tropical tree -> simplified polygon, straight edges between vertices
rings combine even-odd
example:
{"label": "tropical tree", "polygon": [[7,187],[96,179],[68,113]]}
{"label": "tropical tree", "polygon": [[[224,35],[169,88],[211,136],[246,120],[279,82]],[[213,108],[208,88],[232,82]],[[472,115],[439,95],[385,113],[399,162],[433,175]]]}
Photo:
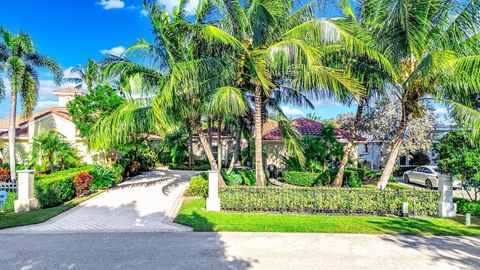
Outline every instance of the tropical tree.
{"label": "tropical tree", "polygon": [[[315,13],[317,5],[316,1],[297,8],[293,1],[272,0],[262,1],[243,2],[236,0],[224,2],[220,1],[202,0],[197,11],[197,21],[203,23],[211,21],[207,15],[218,10],[219,21],[215,19],[215,23],[226,32],[217,33],[225,39],[232,40],[236,44],[233,63],[236,67],[237,74],[236,87],[253,96],[254,112],[254,128],[256,183],[260,186],[265,184],[262,151],[262,125],[265,118],[264,104],[274,89],[281,89],[290,91],[294,93],[307,93],[317,96],[325,95],[334,96],[340,96],[350,92],[358,94],[362,91],[362,87],[339,70],[328,67],[325,63],[324,55],[340,47],[331,44],[338,41],[337,35],[331,35],[326,30],[328,21],[316,19]],[[226,53],[232,54],[230,50]]]}
{"label": "tropical tree", "polygon": [[85,68],[80,65],[71,68],[70,74],[75,76],[73,77],[67,77],[63,81],[77,84],[75,88],[81,88],[84,84],[89,91],[90,91],[97,82],[101,81],[102,75],[101,77],[101,72],[99,64],[95,60],[89,59]]}
{"label": "tropical tree", "polygon": [[33,141],[32,146],[32,153],[31,166],[40,166],[41,171],[49,173],[57,169],[63,169],[79,165],[80,163],[80,159],[76,150],[69,141],[68,142],[64,136],[56,131],[47,131],[36,136]]}
{"label": "tropical tree", "polygon": [[440,0],[428,1],[405,0],[400,2],[391,0],[366,0],[359,6],[358,19],[348,4],[342,5],[348,17],[332,20],[339,32],[353,42],[357,41],[368,45],[369,49],[385,56],[384,62],[392,66],[396,72],[394,77],[388,79],[388,86],[401,105],[402,116],[389,146],[389,156],[377,187],[384,188],[393,170],[406,130],[408,120],[423,116],[424,106],[422,102],[425,98],[433,97],[451,104],[454,108],[455,115],[476,127],[480,127],[480,112],[471,109],[465,99],[480,90],[479,77],[480,72],[479,35],[480,20],[478,16],[480,9],[480,1],[474,0],[466,2],[444,1]]}
{"label": "tropical tree", "polygon": [[[0,42],[0,70],[6,73],[11,86],[10,114],[9,127],[9,152],[11,179],[16,179],[15,164],[16,166],[15,151],[16,125],[17,113],[17,95],[20,94],[22,102],[23,117],[29,117],[37,103],[39,88],[39,81],[36,68],[46,68],[51,72],[55,83],[60,84],[62,80],[63,73],[61,67],[53,60],[37,52],[30,36],[25,33],[14,34],[0,27],[0,35],[2,42]],[[0,89],[4,89],[3,83],[0,79]]]}

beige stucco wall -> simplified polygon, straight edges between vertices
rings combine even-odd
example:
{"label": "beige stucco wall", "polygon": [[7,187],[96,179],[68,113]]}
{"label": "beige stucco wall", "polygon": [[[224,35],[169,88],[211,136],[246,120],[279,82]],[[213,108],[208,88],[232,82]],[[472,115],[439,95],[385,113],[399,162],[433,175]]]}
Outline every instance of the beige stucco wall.
{"label": "beige stucco wall", "polygon": [[269,165],[274,165],[278,168],[283,170],[285,166],[283,162],[283,158],[288,156],[287,153],[286,148],[283,141],[263,141],[263,147],[266,154],[265,155],[265,161],[264,163],[266,167]]}
{"label": "beige stucco wall", "polygon": [[[50,114],[27,124],[28,130],[28,139],[17,140],[16,147],[17,163],[21,163],[30,157],[31,147],[34,137],[46,131],[55,130],[64,136],[78,150],[83,162],[90,164],[93,163],[93,156],[96,154],[87,150],[86,141],[82,138],[78,138],[76,135],[76,128],[73,122],[71,122],[63,118],[53,114]],[[8,139],[3,137],[0,141],[0,158],[7,159],[8,157]]]}

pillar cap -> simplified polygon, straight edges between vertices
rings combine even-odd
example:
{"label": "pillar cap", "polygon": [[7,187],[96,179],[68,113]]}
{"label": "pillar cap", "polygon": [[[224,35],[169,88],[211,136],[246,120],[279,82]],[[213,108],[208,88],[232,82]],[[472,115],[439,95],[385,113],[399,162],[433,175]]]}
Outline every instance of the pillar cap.
{"label": "pillar cap", "polygon": [[27,169],[25,170],[17,170],[17,173],[33,173],[36,171],[31,169]]}

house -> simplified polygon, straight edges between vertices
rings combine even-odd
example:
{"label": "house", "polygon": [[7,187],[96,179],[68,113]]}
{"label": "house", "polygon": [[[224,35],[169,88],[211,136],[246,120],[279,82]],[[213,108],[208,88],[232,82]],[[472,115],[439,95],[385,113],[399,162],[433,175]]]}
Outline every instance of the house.
{"label": "house", "polygon": [[[390,141],[372,140],[367,140],[365,144],[358,146],[358,153],[359,159],[364,167],[365,167],[377,170],[381,169],[383,166],[383,162],[382,157],[388,153],[388,149]],[[436,125],[433,131],[432,138],[432,142],[436,143],[446,134],[451,131],[454,127],[450,125]],[[408,149],[406,155],[399,156],[396,162],[398,167],[403,168],[407,168],[425,164],[413,164],[409,158],[410,154]],[[434,152],[432,148],[429,148],[425,154],[427,155],[430,161],[430,164],[436,164],[437,155]]]}
{"label": "house", "polygon": [[[274,165],[278,168],[282,169],[286,166],[283,163],[283,157],[287,156],[287,151],[284,143],[282,134],[276,122],[269,119],[264,125],[264,129],[262,139],[263,139],[264,151],[266,152],[264,166]],[[317,121],[302,117],[291,121],[292,124],[302,136],[321,136],[323,131],[323,124]],[[334,134],[337,140],[341,143],[346,144],[352,135],[349,132],[342,129],[335,129]],[[360,145],[364,143],[366,139],[358,135],[354,140],[355,144]],[[357,160],[358,156],[356,151],[352,151],[351,160]]]}
{"label": "house", "polygon": [[[75,126],[66,108],[66,104],[78,95],[86,95],[81,89],[73,88],[62,88],[53,92],[58,98],[58,106],[47,108],[34,112],[27,120],[17,116],[16,139],[16,154],[17,163],[21,163],[29,159],[32,143],[35,136],[46,131],[55,130],[61,134],[77,148],[85,163],[93,163],[93,154],[87,150],[85,138],[79,137]],[[5,160],[8,155],[8,132],[9,118],[0,120],[0,159]]]}

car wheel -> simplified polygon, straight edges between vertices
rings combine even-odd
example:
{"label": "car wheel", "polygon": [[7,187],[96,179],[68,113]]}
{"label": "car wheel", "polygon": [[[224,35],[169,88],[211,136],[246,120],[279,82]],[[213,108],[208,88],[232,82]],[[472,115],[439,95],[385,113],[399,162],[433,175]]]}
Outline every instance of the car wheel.
{"label": "car wheel", "polygon": [[431,180],[427,179],[425,182],[425,185],[427,189],[433,189],[433,186]]}
{"label": "car wheel", "polygon": [[408,175],[404,175],[404,179],[405,183],[410,183],[410,181]]}

